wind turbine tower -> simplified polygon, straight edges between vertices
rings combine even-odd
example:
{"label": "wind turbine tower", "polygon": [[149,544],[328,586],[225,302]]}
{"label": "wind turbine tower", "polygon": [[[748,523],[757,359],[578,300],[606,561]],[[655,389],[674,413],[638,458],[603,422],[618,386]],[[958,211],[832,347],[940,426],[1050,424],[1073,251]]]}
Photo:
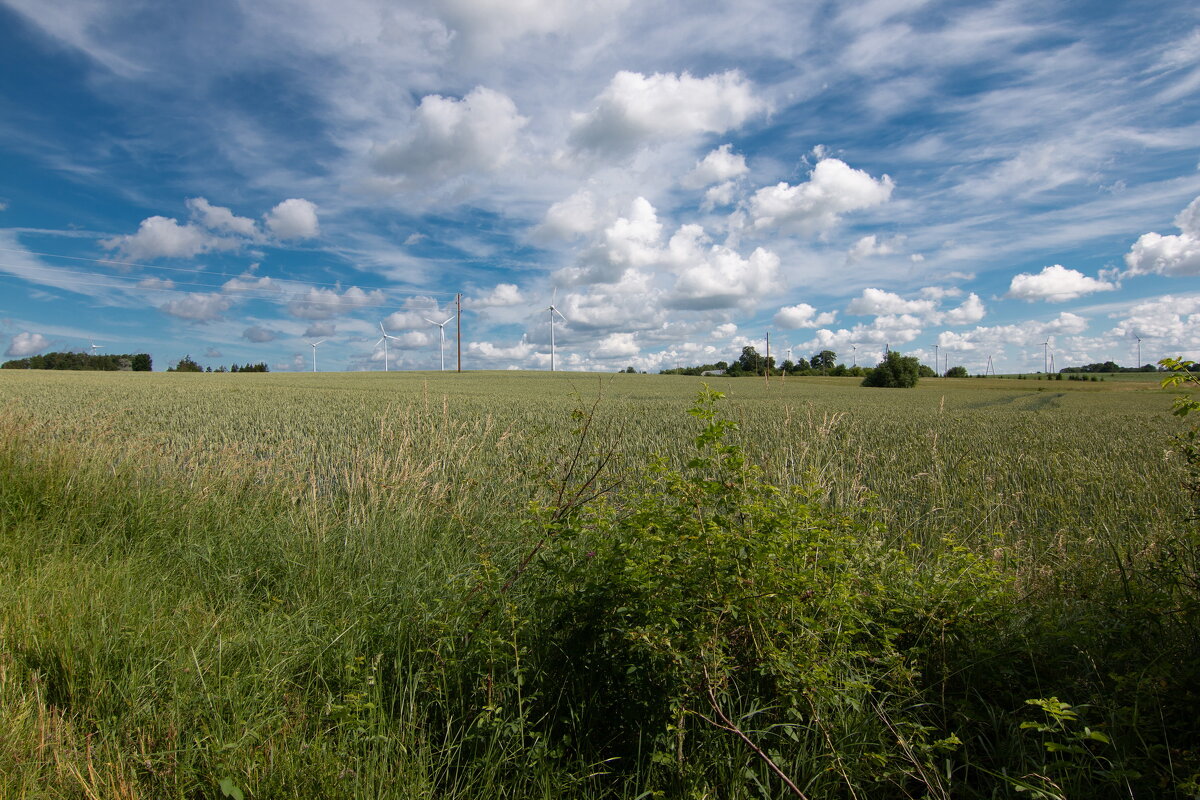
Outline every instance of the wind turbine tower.
{"label": "wind turbine tower", "polygon": [[1043,343],[1044,351],[1044,373],[1048,374],[1049,372],[1048,340]]}
{"label": "wind turbine tower", "polygon": [[431,319],[423,318],[432,325],[439,327],[440,333],[440,367],[441,371],[445,371],[444,360],[445,329],[445,325],[454,319],[454,315],[439,323]]}
{"label": "wind turbine tower", "polygon": [[555,288],[552,298],[552,302],[546,309],[549,313],[550,321],[551,347],[550,370],[555,372],[555,315],[557,315],[565,321],[567,320],[558,310],[556,306],[556,295],[557,289]]}
{"label": "wind turbine tower", "polygon": [[316,348],[328,340],[321,340],[317,342],[308,342],[313,349],[313,373],[317,372],[317,353]]}
{"label": "wind turbine tower", "polygon": [[382,336],[375,344],[377,347],[381,342],[384,346],[385,358],[385,372],[388,371],[388,340],[399,338],[386,333],[381,320],[379,324]]}
{"label": "wind turbine tower", "polygon": [[1141,349],[1141,336],[1135,337],[1137,340],[1137,353],[1138,351],[1137,368],[1139,369],[1143,366],[1142,362]]}
{"label": "wind turbine tower", "polygon": [[90,340],[90,351],[91,351],[90,355],[94,356],[96,353],[95,351],[104,347],[106,347],[102,345],[98,345],[94,343],[94,340]]}

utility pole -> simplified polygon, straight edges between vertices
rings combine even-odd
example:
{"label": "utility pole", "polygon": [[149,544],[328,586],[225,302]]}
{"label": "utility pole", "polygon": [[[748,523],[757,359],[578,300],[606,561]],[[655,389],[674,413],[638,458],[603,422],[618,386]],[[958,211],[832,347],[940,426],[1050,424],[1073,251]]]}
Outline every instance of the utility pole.
{"label": "utility pole", "polygon": [[935,343],[935,367],[934,365],[935,376],[940,375],[939,349],[939,345]]}
{"label": "utility pole", "polygon": [[1141,341],[1142,341],[1140,337],[1136,337],[1137,339],[1137,348],[1138,356],[1136,368],[1140,370],[1143,365],[1142,363],[1141,348]]}
{"label": "utility pole", "polygon": [[1044,368],[1043,372],[1048,375],[1049,369],[1048,342],[1048,339],[1044,344]]}
{"label": "utility pole", "polygon": [[456,294],[456,338],[457,360],[457,372],[461,373],[462,369],[461,348],[461,292]]}
{"label": "utility pole", "polygon": [[766,364],[764,372],[765,385],[769,388],[770,354],[769,331],[766,334],[766,349],[765,360]]}

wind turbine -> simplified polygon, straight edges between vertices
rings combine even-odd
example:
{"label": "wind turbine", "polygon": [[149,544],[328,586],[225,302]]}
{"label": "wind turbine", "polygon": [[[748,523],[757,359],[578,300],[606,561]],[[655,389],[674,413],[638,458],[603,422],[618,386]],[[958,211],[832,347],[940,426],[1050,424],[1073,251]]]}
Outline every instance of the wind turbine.
{"label": "wind turbine", "polygon": [[856,368],[856,354],[857,346],[854,344],[852,344],[852,366]]}
{"label": "wind turbine", "polygon": [[383,327],[382,320],[379,325],[382,334],[381,339],[374,344],[377,346],[381,343],[383,344],[385,353],[385,372],[388,371],[388,352],[387,339],[395,339],[399,338],[389,334],[387,334]]}
{"label": "wind turbine", "polygon": [[1048,340],[1043,343],[1044,351],[1044,373],[1048,374],[1049,372]]}
{"label": "wind turbine", "polygon": [[551,349],[550,370],[555,372],[555,322],[554,317],[556,314],[566,322],[566,318],[558,310],[555,304],[557,289],[556,287],[552,296],[552,303],[546,309],[549,313],[550,321],[551,343]]}
{"label": "wind turbine", "polygon": [[1141,342],[1142,340],[1140,336],[1134,336],[1137,340],[1137,353],[1138,351],[1137,367],[1139,370],[1143,366],[1142,362],[1141,351]]}
{"label": "wind turbine", "polygon": [[91,355],[94,356],[96,350],[101,349],[106,346],[94,344],[94,340],[90,340],[90,345]]}
{"label": "wind turbine", "polygon": [[440,367],[443,372],[444,370],[444,354],[445,334],[444,329],[446,324],[453,320],[455,316],[451,316],[441,323],[425,318],[424,319],[431,324],[439,327],[441,344],[440,347]]}
{"label": "wind turbine", "polygon": [[940,375],[939,344],[935,344],[935,365],[934,369],[935,375]]}
{"label": "wind turbine", "polygon": [[317,372],[317,358],[316,347],[328,340],[321,340],[317,342],[308,342],[313,349],[313,373]]}

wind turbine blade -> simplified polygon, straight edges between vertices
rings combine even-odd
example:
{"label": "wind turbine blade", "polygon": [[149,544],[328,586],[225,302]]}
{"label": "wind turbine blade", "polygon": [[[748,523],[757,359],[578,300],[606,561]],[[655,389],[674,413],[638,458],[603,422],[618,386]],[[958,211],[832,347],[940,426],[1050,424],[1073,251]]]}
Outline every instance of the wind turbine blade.
{"label": "wind turbine blade", "polygon": [[452,316],[447,318],[444,322],[440,323],[435,323],[437,324],[444,329],[444,326],[454,319],[454,318],[453,314]]}
{"label": "wind turbine blade", "polygon": [[435,322],[435,321],[428,318],[423,318],[423,319],[433,325],[437,325],[440,323]]}
{"label": "wind turbine blade", "polygon": [[557,314],[563,321],[567,321],[566,317],[556,308],[552,306],[550,310],[555,314]]}

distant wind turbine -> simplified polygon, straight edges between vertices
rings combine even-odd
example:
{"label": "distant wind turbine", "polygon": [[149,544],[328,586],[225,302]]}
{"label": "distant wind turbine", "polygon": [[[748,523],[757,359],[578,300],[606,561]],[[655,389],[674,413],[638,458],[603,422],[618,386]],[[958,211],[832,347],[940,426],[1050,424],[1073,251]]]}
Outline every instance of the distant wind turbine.
{"label": "distant wind turbine", "polygon": [[316,348],[328,340],[321,340],[317,342],[308,342],[313,349],[313,373],[317,372],[317,355]]}
{"label": "distant wind turbine", "polygon": [[445,368],[444,363],[445,325],[454,319],[453,315],[440,323],[430,319],[424,318],[429,323],[438,327],[440,331],[440,367],[443,372]]}
{"label": "distant wind turbine", "polygon": [[90,345],[91,355],[96,355],[95,351],[106,346],[101,345],[94,344],[94,340],[90,340]]}
{"label": "distant wind turbine", "polygon": [[554,318],[556,314],[566,322],[566,318],[558,310],[555,304],[556,298],[557,288],[555,288],[552,298],[552,303],[546,309],[549,313],[550,320],[551,348],[550,370],[555,372],[555,320]]}
{"label": "distant wind turbine", "polygon": [[381,339],[374,344],[377,346],[382,342],[385,352],[385,372],[388,371],[388,339],[395,339],[399,338],[389,334],[384,330],[382,320],[379,325],[382,334]]}
{"label": "distant wind turbine", "polygon": [[1049,367],[1048,340],[1043,343],[1044,351],[1044,373],[1049,374]]}

